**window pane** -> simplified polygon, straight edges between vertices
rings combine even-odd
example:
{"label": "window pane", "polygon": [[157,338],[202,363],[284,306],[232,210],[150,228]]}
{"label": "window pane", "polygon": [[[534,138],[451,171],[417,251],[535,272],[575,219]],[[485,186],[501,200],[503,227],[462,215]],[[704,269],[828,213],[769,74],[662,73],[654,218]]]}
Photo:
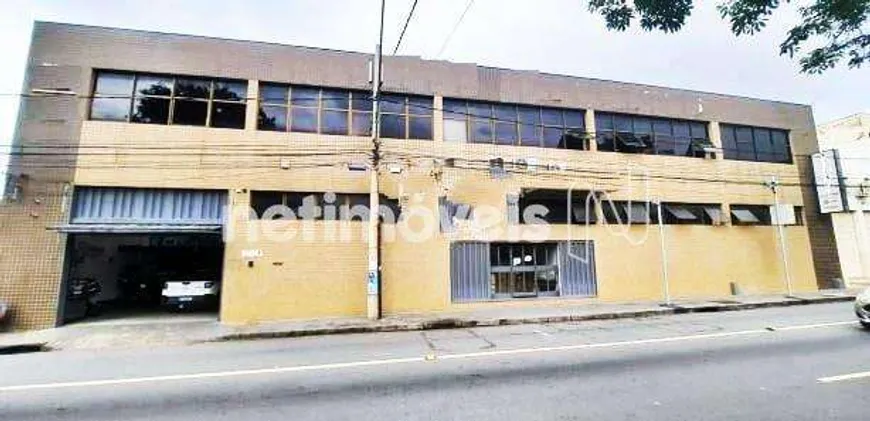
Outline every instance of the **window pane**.
{"label": "window pane", "polygon": [[262,102],[277,104],[287,104],[289,96],[289,87],[283,85],[265,84],[261,84],[259,94]]}
{"label": "window pane", "polygon": [[319,89],[314,88],[296,87],[292,87],[290,92],[291,96],[291,104],[294,105],[312,107],[317,107],[319,100]]}
{"label": "window pane", "polygon": [[608,151],[612,152],[616,150],[615,147],[615,135],[610,131],[599,131],[596,135],[597,151]]}
{"label": "window pane", "polygon": [[678,156],[690,156],[691,139],[687,137],[678,137],[674,138],[674,142],[675,146],[674,154]]}
{"label": "window pane", "polygon": [[671,121],[658,119],[653,121],[653,130],[655,134],[672,135]]}
{"label": "window pane", "polygon": [[631,117],[627,116],[614,116],[614,126],[616,131],[622,132],[629,133],[633,132],[633,121]]}
{"label": "window pane", "polygon": [[672,126],[673,128],[673,134],[675,137],[688,138],[690,137],[690,130],[688,122],[673,122]]}
{"label": "window pane", "polygon": [[543,146],[551,148],[559,148],[562,142],[563,129],[559,128],[544,127],[543,132]]}
{"label": "window pane", "polygon": [[472,125],[471,141],[477,143],[492,143],[493,134],[490,120],[473,120]]}
{"label": "window pane", "polygon": [[751,128],[744,127],[736,128],[737,159],[746,160],[755,160],[756,158]]}
{"label": "window pane", "polygon": [[546,109],[542,109],[541,116],[541,120],[543,125],[556,126],[563,126],[564,124],[561,110]]}
{"label": "window pane", "polygon": [[773,148],[771,141],[770,131],[766,129],[754,129],[754,139],[757,157],[758,161],[764,161],[769,162],[774,159]]}
{"label": "window pane", "polygon": [[174,112],[172,124],[182,125],[205,126],[208,106],[208,101],[188,100],[180,100],[176,99],[174,103]]}
{"label": "window pane", "polygon": [[210,95],[211,84],[209,80],[186,78],[178,78],[176,81],[176,97],[193,98],[200,98],[207,99]]}
{"label": "window pane", "polygon": [[495,119],[501,122],[510,122],[512,123],[517,121],[517,116],[516,107],[511,105],[496,105],[494,108],[494,115]]}
{"label": "window pane", "polygon": [[514,123],[507,123],[499,121],[495,121],[495,133],[496,143],[500,144],[511,145],[515,145],[517,142],[518,133],[517,135],[517,125]]}
{"label": "window pane", "polygon": [[409,116],[409,139],[432,139],[432,117]]}
{"label": "window pane", "polygon": [[232,103],[214,102],[212,108],[211,127],[222,128],[244,129],[245,125],[246,107],[246,103]]}
{"label": "window pane", "polygon": [[348,135],[348,112],[346,111],[323,110],[321,114],[320,133],[329,134]]}
{"label": "window pane", "polygon": [[354,112],[352,115],[352,120],[351,135],[358,136],[371,136],[371,126],[372,124],[371,113]]}
{"label": "window pane", "polygon": [[722,145],[724,158],[729,159],[737,159],[737,146],[736,142],[735,131],[733,127],[726,126],[722,125],[724,126],[720,126]]}
{"label": "window pane", "polygon": [[778,130],[772,130],[772,143],[775,162],[786,163],[791,163],[790,149],[788,139],[787,132]]}
{"label": "window pane", "polygon": [[119,121],[127,121],[130,113],[130,108],[131,102],[129,98],[94,98],[92,104],[91,115],[91,119],[96,120]]}
{"label": "window pane", "polygon": [[519,127],[520,133],[521,144],[525,145],[534,146],[540,146],[541,142],[541,128],[536,125],[528,125],[524,124]]}
{"label": "window pane", "polygon": [[261,218],[264,212],[268,210],[270,207],[283,204],[283,195],[281,192],[259,191],[255,191],[251,193],[250,201],[251,208],[256,212],[257,216]]}
{"label": "window pane", "polygon": [[402,114],[406,112],[405,101],[405,97],[397,95],[382,95],[380,103],[380,112],[389,113]]}
{"label": "window pane", "polygon": [[421,97],[411,97],[407,100],[409,101],[408,113],[412,115],[428,116],[432,115],[433,102],[433,98]]}
{"label": "window pane", "polygon": [[601,113],[595,114],[596,127],[596,131],[609,131],[614,129],[613,120],[613,116],[609,114]]}
{"label": "window pane", "polygon": [[172,92],[173,81],[170,77],[146,76],[137,76],[136,81],[136,95],[142,95],[170,96]]}
{"label": "window pane", "polygon": [[372,102],[370,98],[370,95],[364,92],[358,92],[354,91],[356,92],[352,92],[352,109],[356,111],[361,111],[372,112]]}
{"label": "window pane", "polygon": [[242,82],[218,80],[215,83],[214,99],[233,101],[245,101],[247,97],[247,82]]}
{"label": "window pane", "polygon": [[702,123],[691,123],[691,137],[695,139],[707,139],[708,137],[706,127],[706,125]]}
{"label": "window pane", "polygon": [[652,120],[648,118],[642,117],[634,118],[634,124],[633,129],[635,134],[648,134],[652,133]]}
{"label": "window pane", "polygon": [[465,120],[451,120],[449,119],[444,121],[444,137],[446,141],[461,142],[467,142],[467,124]]}
{"label": "window pane", "polygon": [[349,93],[345,91],[331,90],[322,90],[322,108],[343,110],[347,110],[349,105]]}
{"label": "window pane", "polygon": [[388,114],[381,114],[381,120],[380,135],[387,138],[404,139],[406,138],[406,121],[404,115]]}
{"label": "window pane", "polygon": [[132,95],[133,89],[133,74],[100,73],[97,77],[95,91],[96,94],[101,95],[109,95],[124,98],[128,98]]}
{"label": "window pane", "polygon": [[318,122],[317,109],[314,108],[291,107],[291,131],[298,132],[316,133],[317,131]]}
{"label": "window pane", "polygon": [[469,102],[468,108],[469,114],[475,117],[481,117],[488,118],[492,116],[492,105],[487,103]]}
{"label": "window pane", "polygon": [[258,129],[262,130],[283,131],[287,130],[287,107],[271,106],[264,106],[259,108],[258,119]]}
{"label": "window pane", "polygon": [[568,111],[564,111],[565,126],[573,128],[581,128],[585,127],[585,120],[584,113],[580,111]]}
{"label": "window pane", "polygon": [[444,118],[457,119],[462,120],[467,118],[467,111],[466,102],[463,100],[455,100],[445,99],[443,105],[444,114]]}
{"label": "window pane", "polygon": [[655,135],[655,153],[661,155],[676,155],[677,153],[678,147],[677,143],[673,137],[669,135]]}
{"label": "window pane", "polygon": [[133,102],[134,109],[131,121],[139,123],[154,124],[167,124],[169,117],[169,108],[170,100],[166,98],[139,97]]}

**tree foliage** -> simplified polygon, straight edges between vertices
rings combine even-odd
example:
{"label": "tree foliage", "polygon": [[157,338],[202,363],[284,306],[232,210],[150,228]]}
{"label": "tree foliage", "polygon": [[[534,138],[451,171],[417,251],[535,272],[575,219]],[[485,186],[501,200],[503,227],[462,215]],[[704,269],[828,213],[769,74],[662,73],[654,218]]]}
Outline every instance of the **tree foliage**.
{"label": "tree foliage", "polygon": [[[785,39],[780,46],[780,54],[793,58],[798,57],[801,72],[815,74],[821,73],[844,61],[851,68],[859,68],[870,59],[870,11],[870,0],[806,0],[798,9],[801,21],[789,30]],[[648,31],[659,30],[670,33],[681,30],[692,11],[695,3],[691,0],[589,0],[589,10],[602,15],[609,29],[623,31],[629,28],[635,20],[639,20],[641,28]],[[771,15],[783,4],[791,3],[793,0],[723,0],[717,7],[722,17],[729,21],[732,32],[738,36],[754,35],[765,28]]]}

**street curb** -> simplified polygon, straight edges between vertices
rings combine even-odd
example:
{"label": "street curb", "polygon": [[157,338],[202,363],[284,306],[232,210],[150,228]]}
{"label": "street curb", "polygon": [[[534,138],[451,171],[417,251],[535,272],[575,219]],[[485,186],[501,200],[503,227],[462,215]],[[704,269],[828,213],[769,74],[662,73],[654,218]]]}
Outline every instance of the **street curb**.
{"label": "street curb", "polygon": [[694,305],[677,305],[652,309],[636,310],[591,314],[506,318],[484,319],[452,318],[451,317],[437,318],[420,322],[375,322],[371,324],[308,328],[280,331],[230,333],[200,342],[222,342],[314,336],[326,335],[368,333],[400,332],[514,325],[529,324],[537,324],[641,318],[681,314],[737,311],[778,307],[785,307],[854,301],[855,297],[846,295],[814,298],[790,298],[786,300],[775,300],[750,303],[706,304]]}

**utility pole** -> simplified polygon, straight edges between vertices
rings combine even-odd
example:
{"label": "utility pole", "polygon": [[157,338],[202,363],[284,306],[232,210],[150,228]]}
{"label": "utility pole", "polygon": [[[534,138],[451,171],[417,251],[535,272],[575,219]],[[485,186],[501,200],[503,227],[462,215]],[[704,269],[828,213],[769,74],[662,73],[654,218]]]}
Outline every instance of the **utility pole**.
{"label": "utility pole", "polygon": [[771,189],[774,199],[774,207],[776,219],[777,231],[779,239],[782,260],[788,297],[793,296],[792,282],[788,262],[788,253],[783,228],[783,219],[780,211],[778,193],[779,184],[776,177],[774,175],[769,182],[765,183],[765,186]]}
{"label": "utility pole", "polygon": [[371,152],[369,205],[368,236],[367,304],[367,315],[369,319],[379,319],[381,314],[380,297],[380,254],[379,181],[380,141],[379,136],[380,122],[379,109],[381,80],[382,76],[382,50],[384,27],[385,0],[381,0],[379,39],[376,46],[371,68],[372,98],[372,128],[371,132],[372,148]]}
{"label": "utility pole", "polygon": [[661,258],[662,259],[661,266],[664,297],[665,301],[664,306],[668,307],[672,306],[669,284],[668,265],[667,248],[665,234],[665,227],[663,221],[663,211],[661,198],[657,202],[657,217],[660,236]]}

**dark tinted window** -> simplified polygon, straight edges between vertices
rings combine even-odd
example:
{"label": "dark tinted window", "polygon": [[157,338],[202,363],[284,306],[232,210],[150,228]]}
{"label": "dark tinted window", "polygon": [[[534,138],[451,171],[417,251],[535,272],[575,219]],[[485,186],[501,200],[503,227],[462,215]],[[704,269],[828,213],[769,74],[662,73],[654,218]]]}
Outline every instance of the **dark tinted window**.
{"label": "dark tinted window", "polygon": [[598,151],[613,151],[633,153],[652,153],[662,155],[687,156],[703,156],[703,149],[710,145],[706,129],[706,124],[692,121],[621,114],[596,113],[596,137],[598,141]]}
{"label": "dark tinted window", "polygon": [[[111,120],[150,124],[168,124],[202,126],[209,124],[213,127],[242,129],[245,124],[247,82],[182,76],[104,72],[98,72],[96,80],[90,118],[97,120]],[[268,125],[268,119],[260,118],[264,123]]]}
{"label": "dark tinted window", "polygon": [[788,140],[788,132],[784,130],[722,124],[721,130],[726,159],[781,163],[792,163],[791,152]]}
{"label": "dark tinted window", "polygon": [[578,110],[567,110],[552,108],[448,99],[444,99],[444,118],[452,123],[457,121],[465,122],[470,134],[468,141],[475,143],[494,143],[502,145],[513,145],[576,149],[586,149],[585,128],[585,112]]}

